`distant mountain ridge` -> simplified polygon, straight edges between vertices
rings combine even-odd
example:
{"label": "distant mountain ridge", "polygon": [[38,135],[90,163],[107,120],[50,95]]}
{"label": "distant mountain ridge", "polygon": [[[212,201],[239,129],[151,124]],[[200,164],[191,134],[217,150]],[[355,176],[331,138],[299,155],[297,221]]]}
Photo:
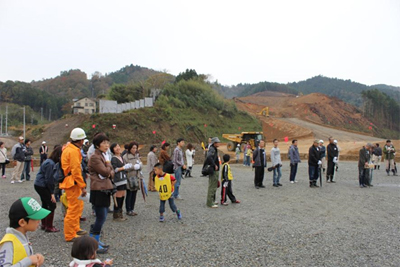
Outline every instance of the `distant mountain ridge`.
{"label": "distant mountain ridge", "polygon": [[336,97],[356,106],[360,107],[363,102],[360,92],[372,89],[377,89],[386,94],[398,102],[400,102],[400,87],[391,86],[382,84],[370,86],[348,80],[334,78],[330,78],[319,75],[302,81],[284,84],[265,82],[261,82],[254,84],[239,84],[235,86],[220,86],[219,91],[227,98],[248,96],[259,92],[268,91],[278,91],[284,93],[300,94],[321,93]]}

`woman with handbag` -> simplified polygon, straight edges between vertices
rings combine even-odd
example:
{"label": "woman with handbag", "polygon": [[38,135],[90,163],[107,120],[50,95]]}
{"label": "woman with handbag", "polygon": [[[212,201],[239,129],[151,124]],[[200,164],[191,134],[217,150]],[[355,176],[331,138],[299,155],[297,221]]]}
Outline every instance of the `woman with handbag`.
{"label": "woman with handbag", "polygon": [[114,204],[113,219],[116,221],[124,221],[127,219],[123,217],[123,204],[127,188],[127,180],[126,169],[132,168],[132,164],[128,163],[126,165],[121,155],[121,148],[119,144],[113,143],[110,148],[111,153],[112,152],[113,156],[111,160],[111,163],[115,173],[114,179],[114,183],[116,186],[117,191],[116,194],[116,200]]}
{"label": "woman with handbag", "polygon": [[5,172],[6,164],[10,163],[7,157],[7,148],[5,148],[5,143],[0,141],[0,166],[2,170],[2,178],[5,179],[6,179]]}
{"label": "woman with handbag", "polygon": [[90,179],[90,201],[93,205],[96,216],[95,224],[91,226],[90,232],[90,236],[94,237],[99,243],[97,253],[102,254],[107,252],[108,248],[104,243],[100,242],[100,235],[103,225],[106,220],[108,209],[111,203],[110,199],[114,190],[114,185],[112,181],[114,175],[114,171],[111,165],[111,158],[107,152],[109,148],[109,139],[105,134],[101,133],[94,137],[93,142],[95,149],[94,154],[89,158],[88,167]]}
{"label": "woman with handbag", "polygon": [[128,146],[128,151],[123,157],[124,162],[131,164],[131,167],[126,169],[127,173],[127,185],[126,206],[127,216],[134,216],[138,213],[134,211],[137,194],[137,192],[139,189],[139,179],[143,179],[143,176],[141,172],[142,167],[142,163],[138,151],[138,147],[139,147],[138,143],[133,141]]}

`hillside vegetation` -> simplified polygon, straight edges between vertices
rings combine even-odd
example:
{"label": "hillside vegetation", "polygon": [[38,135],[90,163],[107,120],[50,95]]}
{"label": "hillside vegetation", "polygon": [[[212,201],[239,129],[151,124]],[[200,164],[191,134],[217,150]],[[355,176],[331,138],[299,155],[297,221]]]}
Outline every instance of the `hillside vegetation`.
{"label": "hillside vegetation", "polygon": [[[173,144],[177,138],[183,137],[189,142],[197,143],[207,141],[208,136],[217,136],[221,138],[223,133],[236,133],[244,131],[261,131],[261,124],[255,117],[251,116],[245,112],[238,111],[234,102],[230,100],[226,100],[220,95],[215,92],[209,84],[201,80],[181,80],[180,82],[168,85],[164,91],[157,99],[153,108],[148,108],[128,111],[121,114],[102,114],[84,115],[87,117],[81,126],[87,131],[87,134],[90,138],[96,131],[105,131],[111,140],[123,144],[132,140],[136,140],[141,144],[160,143],[164,140]],[[116,129],[111,128],[115,123]],[[91,127],[96,124],[95,128]]]}

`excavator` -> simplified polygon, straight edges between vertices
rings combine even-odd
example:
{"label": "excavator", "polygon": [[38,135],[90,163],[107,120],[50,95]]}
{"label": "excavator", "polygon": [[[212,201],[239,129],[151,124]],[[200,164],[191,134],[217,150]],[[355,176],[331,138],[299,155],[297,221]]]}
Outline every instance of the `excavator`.
{"label": "excavator", "polygon": [[269,117],[269,107],[266,107],[264,108],[259,112],[257,114],[265,117]]}

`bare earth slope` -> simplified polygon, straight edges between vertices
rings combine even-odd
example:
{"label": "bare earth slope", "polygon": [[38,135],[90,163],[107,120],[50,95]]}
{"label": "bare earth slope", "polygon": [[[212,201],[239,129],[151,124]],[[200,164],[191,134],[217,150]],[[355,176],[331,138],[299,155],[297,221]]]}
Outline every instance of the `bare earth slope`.
{"label": "bare earth slope", "polygon": [[[300,153],[307,153],[314,139],[321,139],[326,142],[330,136],[338,140],[344,160],[348,156],[356,157],[358,154],[359,149],[368,142],[384,144],[385,140],[371,136],[376,127],[369,121],[354,107],[340,100],[323,94],[315,93],[303,96],[297,97],[293,95],[274,92],[262,92],[254,95],[241,98],[236,98],[235,101],[239,109],[250,113],[258,117],[263,125],[263,130],[267,140],[267,146],[271,146],[270,142],[276,138],[282,142],[286,137],[290,140],[295,139],[299,139],[299,145]],[[265,107],[269,107],[269,117],[265,117],[258,114]],[[394,144],[397,148],[400,144],[400,141],[394,139]],[[289,146],[290,142],[286,144]]]}

